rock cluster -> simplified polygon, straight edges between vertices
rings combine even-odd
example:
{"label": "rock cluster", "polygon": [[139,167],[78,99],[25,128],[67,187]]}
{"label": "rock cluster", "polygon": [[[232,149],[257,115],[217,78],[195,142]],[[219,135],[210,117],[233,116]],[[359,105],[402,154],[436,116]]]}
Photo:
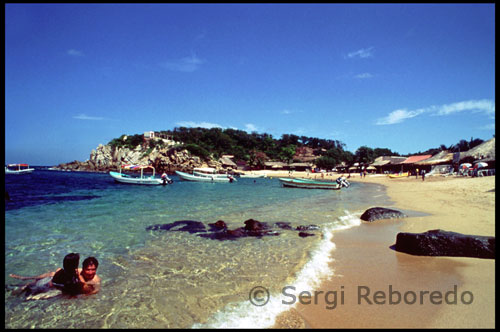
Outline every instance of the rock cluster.
{"label": "rock cluster", "polygon": [[158,224],[146,227],[146,230],[151,230],[155,231],[159,230],[170,231],[183,231],[191,233],[204,233],[197,236],[217,240],[235,240],[244,237],[250,237],[261,238],[264,236],[277,236],[281,234],[272,228],[276,227],[285,230],[292,230],[299,231],[298,236],[301,237],[307,237],[316,235],[305,231],[310,231],[319,230],[320,228],[315,225],[302,225],[293,229],[288,222],[277,222],[271,228],[267,223],[258,221],[253,219],[249,219],[244,222],[245,226],[234,229],[228,229],[227,224],[222,220],[208,224],[209,228],[207,232],[206,226],[201,221],[186,220],[176,221],[172,223],[164,224]]}

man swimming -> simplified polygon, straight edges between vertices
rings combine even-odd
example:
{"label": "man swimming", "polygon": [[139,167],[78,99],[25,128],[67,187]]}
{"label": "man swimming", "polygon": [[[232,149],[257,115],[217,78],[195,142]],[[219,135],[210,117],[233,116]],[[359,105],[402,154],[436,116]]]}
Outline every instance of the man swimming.
{"label": "man swimming", "polygon": [[90,256],[85,259],[82,264],[82,269],[79,269],[79,278],[82,284],[81,292],[84,294],[93,294],[97,293],[100,289],[100,285],[101,281],[100,277],[97,275],[98,262],[96,258]]}

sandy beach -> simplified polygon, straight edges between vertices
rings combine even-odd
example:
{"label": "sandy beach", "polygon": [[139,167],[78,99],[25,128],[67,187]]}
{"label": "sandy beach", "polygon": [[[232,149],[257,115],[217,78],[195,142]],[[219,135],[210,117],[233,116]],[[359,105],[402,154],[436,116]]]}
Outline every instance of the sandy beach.
{"label": "sandy beach", "polygon": [[[393,179],[378,175],[369,175],[363,179],[357,174],[348,180],[384,185],[393,204],[387,207],[404,211],[416,211],[408,218],[365,223],[358,227],[334,233],[333,240],[337,248],[332,253],[333,261],[331,265],[334,275],[328,280],[323,280],[316,296],[305,297],[303,303],[278,317],[275,327],[348,328],[495,328],[495,260],[463,257],[430,257],[410,255],[392,250],[398,232],[418,233],[438,229],[466,234],[495,236],[495,176],[471,178],[434,176],[424,179],[412,177]],[[272,177],[288,176],[288,172],[267,172]],[[294,172],[293,177],[307,177],[305,172]],[[440,301],[431,301],[430,293],[440,297]],[[325,179],[336,179],[339,174],[332,174]]]}

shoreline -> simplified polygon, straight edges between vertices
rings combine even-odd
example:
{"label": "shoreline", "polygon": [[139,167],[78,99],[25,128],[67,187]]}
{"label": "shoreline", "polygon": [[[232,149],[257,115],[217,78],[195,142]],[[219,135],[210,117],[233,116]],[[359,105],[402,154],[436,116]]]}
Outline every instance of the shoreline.
{"label": "shoreline", "polygon": [[[386,189],[386,193],[393,203],[389,208],[422,212],[424,216],[365,223],[347,230],[334,232],[332,240],[337,248],[331,253],[333,276],[328,280],[322,280],[317,297],[310,299],[310,304],[299,304],[277,317],[274,328],[300,327],[323,328],[495,328],[495,260],[463,257],[440,257],[416,256],[398,252],[390,248],[395,243],[397,232],[421,233],[432,229],[441,229],[465,234],[495,236],[495,177],[465,178],[434,176],[423,179],[414,177],[393,179],[383,176],[369,175],[365,178],[351,176],[349,181],[382,184]],[[432,303],[429,296],[431,292],[440,292],[443,300],[438,304]],[[373,295],[376,291],[385,295],[385,300],[374,304]],[[267,176],[288,177],[288,172],[269,172]],[[402,294],[402,300],[395,304],[398,295],[390,296],[390,291]],[[293,177],[306,177],[305,172],[294,172]],[[421,298],[411,305],[413,293]],[[340,175],[335,173],[323,179],[335,179]],[[334,293],[337,297],[336,306],[332,309]]]}

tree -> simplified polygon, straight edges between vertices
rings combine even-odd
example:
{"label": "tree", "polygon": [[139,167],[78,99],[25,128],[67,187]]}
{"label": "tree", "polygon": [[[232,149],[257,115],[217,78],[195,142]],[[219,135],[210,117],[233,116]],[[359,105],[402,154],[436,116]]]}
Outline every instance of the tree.
{"label": "tree", "polygon": [[327,170],[330,170],[336,167],[338,163],[336,159],[328,156],[322,156],[315,160],[316,167]]}
{"label": "tree", "polygon": [[375,158],[375,154],[373,149],[366,146],[360,146],[355,153],[355,160],[361,164],[369,164],[373,162]]}
{"label": "tree", "polygon": [[287,163],[289,163],[293,158],[296,152],[296,146],[294,145],[289,145],[285,147],[282,147],[279,153],[279,156],[281,160]]}

